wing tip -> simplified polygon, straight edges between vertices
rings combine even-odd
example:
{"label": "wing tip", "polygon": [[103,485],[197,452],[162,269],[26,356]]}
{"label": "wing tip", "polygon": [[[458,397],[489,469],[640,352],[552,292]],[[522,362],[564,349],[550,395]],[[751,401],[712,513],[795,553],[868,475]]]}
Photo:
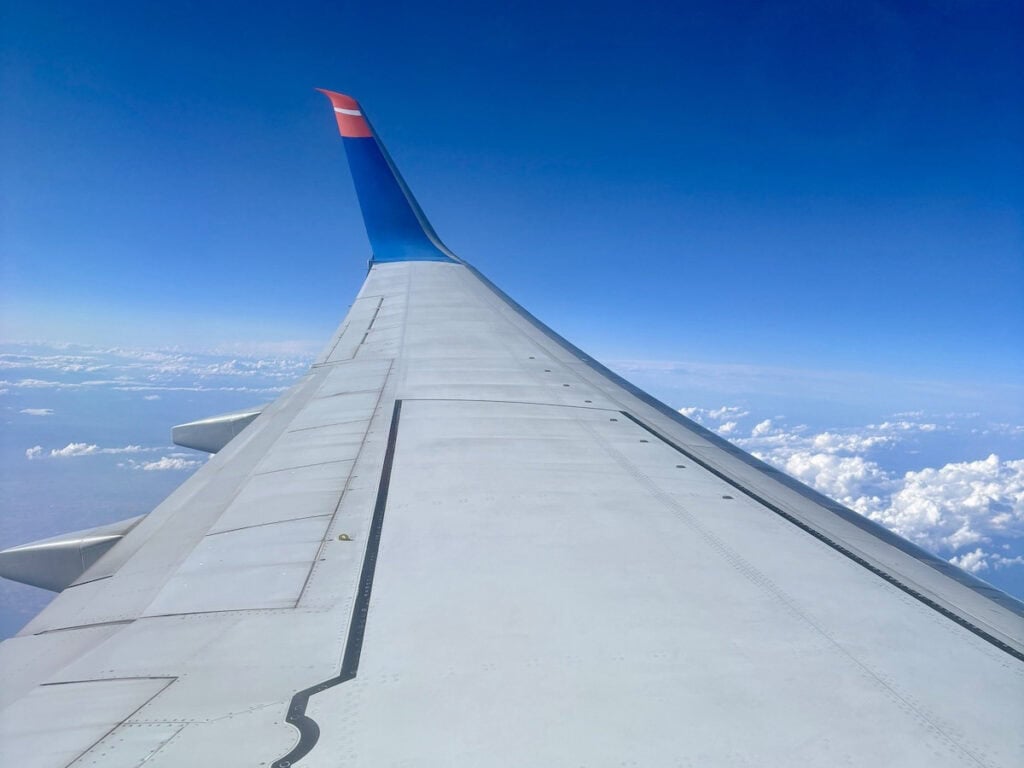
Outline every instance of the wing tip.
{"label": "wing tip", "polygon": [[330,101],[335,114],[340,135],[344,138],[367,138],[373,136],[372,130],[364,116],[358,102],[351,96],[326,89],[316,88],[314,89],[324,94]]}

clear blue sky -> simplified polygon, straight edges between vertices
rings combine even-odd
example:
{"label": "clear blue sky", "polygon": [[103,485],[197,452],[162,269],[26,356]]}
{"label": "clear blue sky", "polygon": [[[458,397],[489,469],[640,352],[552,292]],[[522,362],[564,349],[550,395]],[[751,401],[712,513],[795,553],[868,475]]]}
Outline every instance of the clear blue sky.
{"label": "clear blue sky", "polygon": [[4,11],[2,143],[4,337],[140,344],[325,339],[359,286],[368,249],[332,116],[315,86],[340,89],[360,99],[443,239],[551,325],[604,357],[747,362],[1001,383],[1021,381],[1024,296],[1023,7],[1016,3],[951,1],[931,3],[591,3],[575,8],[526,1],[500,8],[478,3],[7,3]]}

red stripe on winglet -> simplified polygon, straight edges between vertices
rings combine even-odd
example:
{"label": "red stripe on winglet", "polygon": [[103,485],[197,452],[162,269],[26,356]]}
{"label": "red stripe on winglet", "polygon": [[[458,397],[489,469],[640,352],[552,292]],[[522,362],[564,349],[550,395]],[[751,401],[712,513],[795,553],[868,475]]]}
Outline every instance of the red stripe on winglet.
{"label": "red stripe on winglet", "polygon": [[334,108],[340,135],[347,138],[360,138],[369,137],[373,135],[368,123],[362,115],[352,115],[337,111],[339,109],[361,112],[361,108],[356,100],[346,95],[322,89],[316,89],[327,96]]}

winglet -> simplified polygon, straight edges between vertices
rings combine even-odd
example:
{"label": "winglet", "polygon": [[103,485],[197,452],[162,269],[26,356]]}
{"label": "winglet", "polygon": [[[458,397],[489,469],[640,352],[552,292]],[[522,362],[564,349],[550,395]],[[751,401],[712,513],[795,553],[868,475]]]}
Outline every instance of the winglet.
{"label": "winglet", "polygon": [[343,139],[373,255],[372,262],[419,261],[459,261],[439,239],[370,125],[357,101],[350,96],[323,89],[317,89],[330,100],[337,120],[339,132]]}
{"label": "winglet", "polygon": [[327,96],[331,103],[336,117],[340,135],[346,138],[365,138],[373,135],[369,125],[362,113],[360,106],[356,100],[346,95],[318,88],[317,90]]}

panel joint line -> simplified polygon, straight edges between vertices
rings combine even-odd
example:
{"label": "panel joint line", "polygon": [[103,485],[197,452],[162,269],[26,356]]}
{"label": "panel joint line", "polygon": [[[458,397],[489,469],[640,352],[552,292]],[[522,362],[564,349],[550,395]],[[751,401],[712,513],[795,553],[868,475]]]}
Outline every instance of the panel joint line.
{"label": "panel joint line", "polygon": [[338,675],[296,693],[291,699],[286,720],[299,731],[299,740],[292,750],[271,764],[271,768],[289,768],[306,756],[315,747],[321,731],[317,722],[305,714],[311,696],[355,678],[357,674],[366,627],[370,600],[381,538],[395,452],[402,401],[396,400],[394,406],[380,480],[362,568],[340,670]]}

